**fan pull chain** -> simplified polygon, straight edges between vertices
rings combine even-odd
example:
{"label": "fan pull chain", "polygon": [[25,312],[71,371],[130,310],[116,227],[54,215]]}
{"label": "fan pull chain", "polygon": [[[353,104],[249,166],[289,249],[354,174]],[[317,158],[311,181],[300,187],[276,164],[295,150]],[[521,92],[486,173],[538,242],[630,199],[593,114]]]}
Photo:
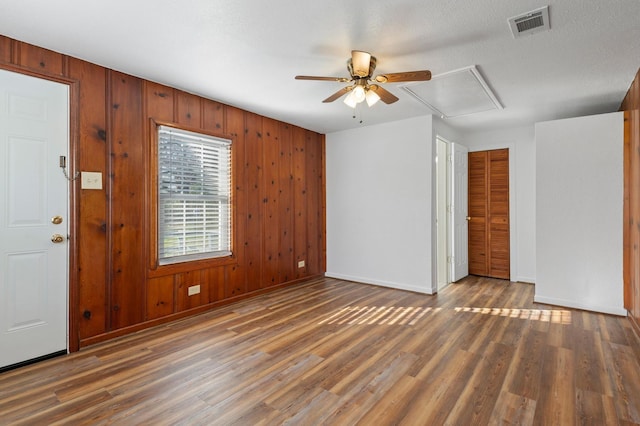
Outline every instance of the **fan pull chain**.
{"label": "fan pull chain", "polygon": [[356,119],[358,114],[359,118],[359,124],[362,124],[363,122],[363,117],[362,119],[363,112],[363,108],[359,107],[362,105],[359,103],[354,107],[353,112],[352,118],[355,119]]}

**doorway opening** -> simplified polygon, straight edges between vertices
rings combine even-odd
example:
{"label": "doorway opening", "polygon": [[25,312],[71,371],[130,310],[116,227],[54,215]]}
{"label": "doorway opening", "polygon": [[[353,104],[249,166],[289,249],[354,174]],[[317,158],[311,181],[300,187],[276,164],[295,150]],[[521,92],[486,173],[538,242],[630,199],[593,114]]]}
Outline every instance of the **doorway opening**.
{"label": "doorway opening", "polygon": [[439,136],[436,139],[436,260],[437,291],[441,290],[450,283],[457,281],[468,275],[467,222],[467,179],[468,149],[462,145],[450,142]]}

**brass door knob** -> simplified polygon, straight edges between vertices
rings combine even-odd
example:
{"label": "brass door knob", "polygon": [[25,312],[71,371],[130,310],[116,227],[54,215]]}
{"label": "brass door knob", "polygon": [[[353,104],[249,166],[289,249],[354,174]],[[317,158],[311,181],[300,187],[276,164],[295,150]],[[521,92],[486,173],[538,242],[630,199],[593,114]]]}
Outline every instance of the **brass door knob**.
{"label": "brass door knob", "polygon": [[470,215],[469,217],[468,215],[466,218],[467,221],[470,221],[471,219]]}
{"label": "brass door knob", "polygon": [[64,237],[62,235],[58,234],[54,234],[53,236],[52,234],[51,241],[54,243],[60,243],[64,241]]}
{"label": "brass door knob", "polygon": [[56,224],[61,224],[63,222],[63,218],[60,216],[59,215],[52,217],[51,220],[52,223],[58,225]]}

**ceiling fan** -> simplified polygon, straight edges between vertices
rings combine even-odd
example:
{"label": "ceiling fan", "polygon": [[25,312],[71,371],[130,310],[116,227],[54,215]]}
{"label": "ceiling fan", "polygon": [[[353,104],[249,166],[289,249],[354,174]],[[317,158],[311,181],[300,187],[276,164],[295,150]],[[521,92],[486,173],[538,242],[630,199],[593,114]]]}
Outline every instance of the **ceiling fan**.
{"label": "ceiling fan", "polygon": [[368,52],[353,50],[351,58],[347,62],[347,68],[351,78],[337,77],[328,77],[308,76],[298,75],[294,79],[303,80],[312,80],[331,81],[347,83],[353,83],[341,89],[322,101],[325,103],[332,102],[346,94],[349,94],[344,101],[348,106],[355,108],[357,104],[366,100],[367,104],[371,106],[380,100],[387,104],[393,103],[399,100],[395,95],[375,83],[392,83],[412,81],[426,81],[431,79],[431,72],[427,70],[383,74],[372,77],[374,71],[378,60]]}

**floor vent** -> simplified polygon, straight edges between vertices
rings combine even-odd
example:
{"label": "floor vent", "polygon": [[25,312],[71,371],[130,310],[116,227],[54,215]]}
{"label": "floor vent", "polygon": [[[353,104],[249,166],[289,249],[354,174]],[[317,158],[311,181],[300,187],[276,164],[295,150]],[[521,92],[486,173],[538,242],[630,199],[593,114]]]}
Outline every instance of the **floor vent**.
{"label": "floor vent", "polygon": [[526,35],[529,35],[544,31],[550,30],[549,19],[548,6],[510,18],[508,21],[510,27],[514,38],[522,37]]}

